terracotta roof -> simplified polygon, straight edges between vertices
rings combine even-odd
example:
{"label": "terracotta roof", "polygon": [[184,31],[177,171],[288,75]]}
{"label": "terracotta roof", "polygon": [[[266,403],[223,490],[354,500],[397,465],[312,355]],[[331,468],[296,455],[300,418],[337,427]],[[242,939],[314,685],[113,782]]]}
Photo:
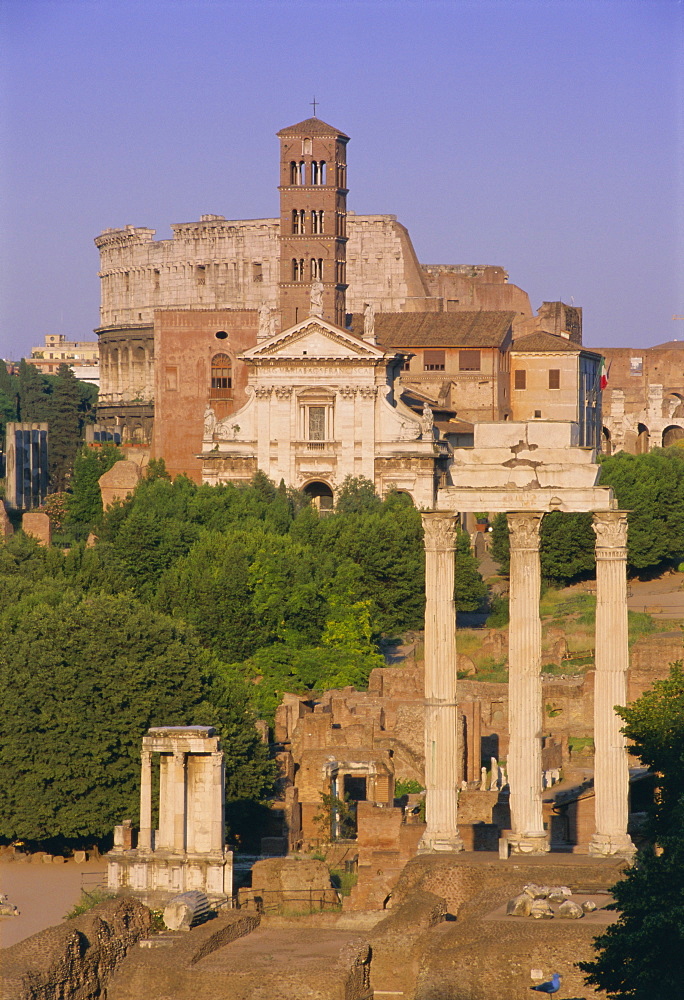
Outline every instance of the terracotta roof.
{"label": "terracotta roof", "polygon": [[569,352],[578,353],[583,350],[582,346],[575,343],[565,338],[543,332],[537,332],[514,340],[511,350],[518,352]]}
{"label": "terracotta roof", "polygon": [[[505,339],[516,313],[507,311],[486,311],[482,310],[444,313],[375,313],[375,333],[379,347],[395,349],[427,347],[499,347]],[[351,329],[362,335],[364,319],[363,314],[353,314]]]}
{"label": "terracotta roof", "polygon": [[332,136],[349,139],[347,135],[339,130],[329,125],[316,117],[312,117],[294,125],[282,129],[276,133],[278,137],[295,136]]}

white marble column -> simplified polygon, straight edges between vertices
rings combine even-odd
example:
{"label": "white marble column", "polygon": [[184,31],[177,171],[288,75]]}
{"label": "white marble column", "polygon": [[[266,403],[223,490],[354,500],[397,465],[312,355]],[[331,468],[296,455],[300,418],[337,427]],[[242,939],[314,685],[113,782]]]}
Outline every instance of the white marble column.
{"label": "white marble column", "polygon": [[223,854],[225,843],[225,776],[224,757],[222,752],[218,752],[211,755],[211,788],[210,797],[212,813],[211,822],[211,836],[210,853]]}
{"label": "white marble column", "polygon": [[152,851],[152,755],[150,751],[142,750],[141,756],[140,816],[140,824],[138,844],[138,850]]}
{"label": "white marble column", "polygon": [[594,763],[595,819],[596,829],[589,846],[590,853],[600,855],[633,855],[635,848],[627,832],[629,783],[628,760],[625,739],[621,732],[624,723],[614,710],[615,705],[625,706],[627,699],[627,672],[629,664],[628,627],[626,596],[627,514],[621,510],[594,514],[593,528],[596,535],[596,586],[597,596],[595,652],[594,723],[595,758]]}
{"label": "white marble column", "polygon": [[174,808],[173,817],[173,851],[178,852],[185,852],[186,848],[186,754],[181,751],[175,751],[172,757],[171,781],[169,783]]}
{"label": "white marble column", "polygon": [[512,853],[539,854],[549,850],[549,838],[543,826],[541,745],[542,727],[541,654],[541,624],[539,610],[541,574],[539,550],[540,530],[543,513],[516,512],[507,514],[510,534],[510,612],[509,635],[509,745],[508,768],[512,833],[508,837]]}
{"label": "white marble column", "polygon": [[459,722],[456,695],[457,665],[456,642],[456,612],[454,600],[454,577],[456,534],[456,515],[448,512],[422,513],[426,562],[425,657],[425,770],[427,827],[419,846],[420,852],[464,850],[457,823],[457,809],[459,780],[458,727]]}

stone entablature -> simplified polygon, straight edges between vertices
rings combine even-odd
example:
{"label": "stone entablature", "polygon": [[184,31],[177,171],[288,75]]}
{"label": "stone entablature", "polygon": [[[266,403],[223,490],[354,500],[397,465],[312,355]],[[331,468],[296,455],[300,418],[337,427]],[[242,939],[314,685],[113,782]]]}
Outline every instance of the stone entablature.
{"label": "stone entablature", "polygon": [[[606,490],[600,490],[594,495],[599,473],[594,449],[579,446],[579,428],[577,423],[560,421],[505,422],[477,424],[474,429],[474,448],[454,448],[452,464],[450,468],[452,484],[458,490],[496,489],[520,495],[520,500],[504,510],[527,508],[541,502],[542,510],[604,509]],[[475,509],[496,512],[500,507],[481,506]],[[464,506],[453,509],[464,510],[471,509]],[[586,506],[575,507],[578,502]]]}
{"label": "stone entablature", "polygon": [[248,404],[222,420],[216,420],[212,408],[206,408],[202,459],[204,482],[242,481],[249,470],[256,466],[275,481],[302,488],[317,480],[331,490],[331,496],[347,475],[363,476],[373,481],[381,492],[396,488],[409,492],[418,506],[431,506],[434,499],[436,463],[441,454],[430,419],[422,421],[407,407],[394,397],[393,388],[401,358],[316,317],[311,317],[291,329],[257,344],[240,356],[250,371],[247,389]]}

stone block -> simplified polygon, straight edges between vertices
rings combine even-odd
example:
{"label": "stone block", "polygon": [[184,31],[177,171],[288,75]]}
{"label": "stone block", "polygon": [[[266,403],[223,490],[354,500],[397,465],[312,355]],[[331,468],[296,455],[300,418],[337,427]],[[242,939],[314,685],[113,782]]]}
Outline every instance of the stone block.
{"label": "stone block", "polygon": [[171,899],[165,907],[163,913],[164,923],[169,930],[176,931],[189,931],[191,927],[203,922],[208,918],[210,910],[209,903],[206,895],[199,891],[190,891],[178,895]]}
{"label": "stone block", "polygon": [[565,919],[580,919],[584,917],[585,913],[584,909],[579,905],[568,899],[563,902],[559,907],[558,914],[559,917]]}
{"label": "stone block", "polygon": [[4,501],[0,500],[0,539],[5,539],[11,536],[14,530],[10,520],[5,506]]}
{"label": "stone block", "polygon": [[106,472],[98,480],[102,498],[103,508],[107,509],[117,499],[123,500],[134,491],[142,476],[141,468],[134,461],[122,460],[117,462]]}
{"label": "stone block", "polygon": [[379,806],[371,802],[357,802],[357,844],[361,847],[369,846],[381,850],[400,850],[400,835],[403,822],[403,810],[399,808]]}
{"label": "stone block", "polygon": [[51,523],[47,514],[38,511],[25,513],[22,518],[22,529],[24,533],[36,539],[41,546],[49,546],[51,543]]}

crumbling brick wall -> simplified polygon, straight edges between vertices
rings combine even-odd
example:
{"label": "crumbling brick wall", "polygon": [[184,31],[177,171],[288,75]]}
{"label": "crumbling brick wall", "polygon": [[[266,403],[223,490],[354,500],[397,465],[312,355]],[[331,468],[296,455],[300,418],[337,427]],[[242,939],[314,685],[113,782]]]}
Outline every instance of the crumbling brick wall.
{"label": "crumbling brick wall", "polygon": [[0,966],[0,1000],[95,1000],[104,996],[108,980],[129,951],[151,928],[151,911],[136,899],[126,897],[107,901],[81,916],[45,930],[3,951]]}

